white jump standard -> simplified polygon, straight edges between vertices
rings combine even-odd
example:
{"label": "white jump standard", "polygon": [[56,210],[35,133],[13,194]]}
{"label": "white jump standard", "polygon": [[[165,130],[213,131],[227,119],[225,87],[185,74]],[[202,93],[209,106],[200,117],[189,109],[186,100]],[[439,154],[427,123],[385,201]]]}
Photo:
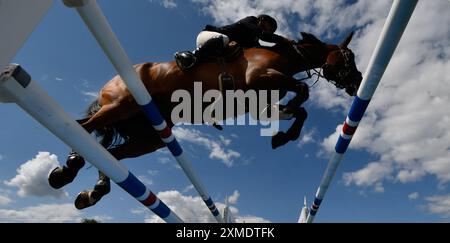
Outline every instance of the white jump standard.
{"label": "white jump standard", "polygon": [[349,145],[358,125],[362,119],[372,97],[385,71],[407,25],[417,3],[417,0],[395,0],[393,4],[373,54],[371,58],[363,80],[346,119],[341,133],[336,144],[334,152],[329,162],[319,187],[317,191],[315,199],[311,207],[307,220],[308,223],[312,223],[319,208],[324,198],[326,192]]}

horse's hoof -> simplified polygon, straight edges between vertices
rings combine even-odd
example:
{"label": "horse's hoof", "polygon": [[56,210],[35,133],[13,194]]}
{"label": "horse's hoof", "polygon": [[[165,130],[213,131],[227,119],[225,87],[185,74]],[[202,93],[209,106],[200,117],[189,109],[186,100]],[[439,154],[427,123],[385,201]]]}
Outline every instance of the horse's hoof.
{"label": "horse's hoof", "polygon": [[277,148],[286,144],[290,140],[287,135],[287,134],[283,132],[279,132],[274,136],[272,138],[272,147],[273,149],[277,149]]}
{"label": "horse's hoof", "polygon": [[79,170],[85,165],[85,161],[83,157],[82,157],[78,154],[75,152],[71,152],[68,157],[66,163],[68,167],[74,169],[78,171]]}
{"label": "horse's hoof", "polygon": [[73,181],[76,175],[77,174],[73,175],[68,168],[64,166],[65,167],[58,167],[53,170],[49,175],[48,179],[49,183],[50,186],[55,189],[59,189]]}
{"label": "horse's hoof", "polygon": [[110,191],[110,182],[109,178],[98,180],[94,188],[94,190],[91,196],[92,197],[95,199],[100,200],[100,198],[104,195],[108,194]]}
{"label": "horse's hoof", "polygon": [[91,191],[83,191],[79,193],[74,203],[75,207],[79,210],[81,210],[92,206],[96,204],[98,200],[95,200],[92,196],[93,190],[89,190]]}

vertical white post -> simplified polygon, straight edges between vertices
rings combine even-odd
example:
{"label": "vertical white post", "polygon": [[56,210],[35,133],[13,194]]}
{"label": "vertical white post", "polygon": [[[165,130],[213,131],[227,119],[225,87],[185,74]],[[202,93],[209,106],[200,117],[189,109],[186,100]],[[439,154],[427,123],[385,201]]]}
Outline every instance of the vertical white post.
{"label": "vertical white post", "polygon": [[373,54],[370,61],[363,80],[349,112],[335,147],[335,151],[329,162],[319,187],[317,191],[315,199],[310,209],[307,222],[312,223],[327,190],[348,147],[355,132],[384,73],[411,17],[418,0],[395,0],[392,6]]}

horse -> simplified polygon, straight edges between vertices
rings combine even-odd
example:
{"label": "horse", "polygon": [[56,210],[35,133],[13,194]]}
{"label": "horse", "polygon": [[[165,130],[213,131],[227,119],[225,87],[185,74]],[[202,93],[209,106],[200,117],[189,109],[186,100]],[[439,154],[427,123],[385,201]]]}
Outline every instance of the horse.
{"label": "horse", "polygon": [[[293,123],[287,132],[279,132],[272,137],[272,145],[274,149],[298,138],[307,115],[306,110],[301,106],[309,97],[309,86],[302,81],[296,80],[293,76],[301,72],[317,68],[323,69],[323,75],[318,74],[334,84],[337,88],[344,89],[350,95],[354,97],[363,77],[355,65],[355,56],[348,46],[353,36],[353,31],[338,45],[324,43],[312,34],[301,32],[302,39],[296,41],[291,44],[280,44],[270,47],[261,46],[244,49],[242,55],[236,59],[226,63],[227,72],[233,76],[235,81],[235,89],[246,90],[278,90],[282,98],[289,91],[294,92],[295,96],[284,106],[280,107],[280,111],[295,118]],[[120,76],[115,76],[101,88],[98,99],[89,106],[86,117],[77,121],[89,133],[95,132],[101,143],[117,160],[138,157],[165,147],[165,145],[149,122],[123,81]],[[181,70],[175,61],[168,62],[148,62],[135,65],[134,67],[146,88],[150,93],[165,119],[171,128],[175,125],[171,120],[171,112],[175,105],[171,100],[171,94],[177,90],[186,90],[192,94],[194,82],[202,81],[203,92],[210,90],[219,90],[219,85],[217,79],[222,70],[220,64],[213,62],[206,62],[200,63],[191,70]],[[49,183],[53,188],[58,189],[72,182],[85,163],[84,159],[73,150],[69,155],[65,166],[55,168],[49,175]],[[75,207],[80,210],[94,205],[105,195],[110,191],[110,179],[99,171],[99,178],[94,188],[80,192],[75,201]]]}

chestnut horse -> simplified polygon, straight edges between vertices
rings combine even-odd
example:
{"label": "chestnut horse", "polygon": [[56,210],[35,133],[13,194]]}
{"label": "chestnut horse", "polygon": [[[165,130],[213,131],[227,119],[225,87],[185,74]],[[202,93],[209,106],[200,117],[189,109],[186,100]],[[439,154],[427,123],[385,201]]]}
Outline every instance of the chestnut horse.
{"label": "chestnut horse", "polygon": [[[286,133],[280,132],[272,138],[272,147],[275,148],[297,139],[307,115],[306,110],[300,106],[309,98],[309,88],[305,83],[293,78],[294,74],[320,67],[323,71],[323,77],[332,82],[339,88],[344,89],[351,95],[355,95],[362,78],[361,73],[357,70],[352,51],[347,47],[352,38],[353,32],[339,45],[326,44],[310,34],[301,32],[303,39],[291,45],[276,45],[272,47],[258,47],[245,49],[242,56],[226,64],[227,72],[233,76],[235,81],[235,89],[246,90],[279,90],[281,98],[289,91],[295,92],[296,96],[290,100],[288,104],[279,110],[296,118],[292,125]],[[78,121],[89,133],[96,132],[97,136],[101,138],[101,143],[113,156],[119,160],[136,157],[153,152],[166,146],[152,127],[120,77],[116,76],[105,85],[100,92],[99,98],[89,107],[87,117]],[[170,127],[174,126],[171,120],[171,112],[175,105],[171,100],[171,96],[174,91],[182,89],[193,93],[194,82],[202,81],[203,92],[210,90],[219,90],[218,76],[222,71],[219,63],[209,62],[201,63],[189,71],[182,71],[174,61],[158,63],[149,62],[134,66],[136,71],[159,108],[161,113]],[[55,168],[49,176],[49,182],[52,187],[59,188],[73,181],[80,169],[84,166],[85,162],[83,158],[74,151],[68,157],[66,166]],[[79,210],[93,205],[110,191],[110,180],[100,172],[99,179],[94,189],[81,192],[75,201],[75,205]]]}

